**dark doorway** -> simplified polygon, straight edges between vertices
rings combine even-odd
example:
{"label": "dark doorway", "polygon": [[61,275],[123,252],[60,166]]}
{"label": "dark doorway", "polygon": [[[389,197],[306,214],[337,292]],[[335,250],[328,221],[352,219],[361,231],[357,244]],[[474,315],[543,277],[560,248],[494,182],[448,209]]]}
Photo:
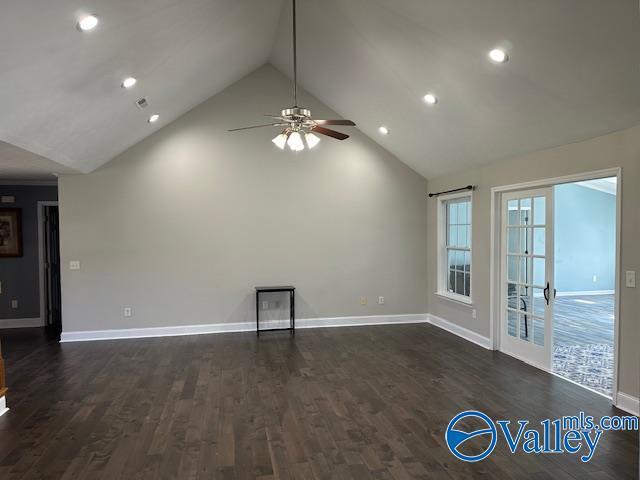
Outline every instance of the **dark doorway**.
{"label": "dark doorway", "polygon": [[62,328],[61,313],[60,259],[59,230],[59,213],[58,206],[43,205],[42,227],[44,282],[43,286],[44,316],[46,332],[49,337],[59,339]]}

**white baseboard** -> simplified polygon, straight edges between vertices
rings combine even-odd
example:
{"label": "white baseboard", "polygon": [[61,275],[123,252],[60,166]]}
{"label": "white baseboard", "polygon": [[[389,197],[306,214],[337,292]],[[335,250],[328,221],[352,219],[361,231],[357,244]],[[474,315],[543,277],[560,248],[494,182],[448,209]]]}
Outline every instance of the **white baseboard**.
{"label": "white baseboard", "polygon": [[3,396],[1,397],[0,398],[0,416],[1,416],[8,412],[9,410],[6,405],[6,398],[7,397]]}
{"label": "white baseboard", "polygon": [[487,349],[492,350],[492,343],[490,339],[477,333],[460,326],[444,319],[431,314],[428,315],[428,320],[431,324],[478,345]]}
{"label": "white baseboard", "polygon": [[23,318],[21,319],[0,319],[0,329],[21,328],[25,328],[40,327],[44,326],[43,319],[39,318]]}
{"label": "white baseboard", "polygon": [[[238,323],[193,325],[181,326],[108,330],[82,331],[62,332],[60,342],[71,342],[105,340],[162,337],[239,332],[255,332],[256,326],[255,322],[240,322]],[[418,323],[428,323],[428,314],[406,314],[399,315],[360,316],[301,319],[296,320],[296,329],[356,326],[397,324]],[[289,321],[261,321],[261,328],[273,328],[285,326]]]}
{"label": "white baseboard", "polygon": [[577,291],[557,292],[556,296],[559,297],[584,296],[610,295],[615,295],[615,290],[597,290],[595,291]]}
{"label": "white baseboard", "polygon": [[622,392],[618,392],[617,397],[616,407],[627,412],[640,417],[640,399],[627,394]]}

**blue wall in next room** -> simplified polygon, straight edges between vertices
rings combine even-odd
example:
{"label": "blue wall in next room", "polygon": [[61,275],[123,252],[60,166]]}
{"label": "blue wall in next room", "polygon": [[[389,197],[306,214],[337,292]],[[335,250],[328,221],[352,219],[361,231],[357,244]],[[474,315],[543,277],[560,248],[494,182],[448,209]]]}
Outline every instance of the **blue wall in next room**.
{"label": "blue wall in next room", "polygon": [[[558,292],[615,290],[615,249],[616,227],[616,196],[611,194],[574,184],[563,184],[555,187],[555,284]],[[596,282],[592,281],[595,274]]]}

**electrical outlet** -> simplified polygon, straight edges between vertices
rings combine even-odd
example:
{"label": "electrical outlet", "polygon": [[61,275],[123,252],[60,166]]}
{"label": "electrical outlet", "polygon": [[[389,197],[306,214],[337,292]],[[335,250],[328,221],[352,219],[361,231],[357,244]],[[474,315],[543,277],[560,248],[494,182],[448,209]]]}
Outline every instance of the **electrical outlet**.
{"label": "electrical outlet", "polygon": [[383,305],[385,301],[384,296],[379,296],[378,299],[378,304]]}
{"label": "electrical outlet", "polygon": [[80,270],[80,261],[76,261],[70,261],[69,264],[69,269],[72,270]]}
{"label": "electrical outlet", "polygon": [[363,296],[360,299],[360,304],[363,305],[367,305],[367,297]]}
{"label": "electrical outlet", "polygon": [[264,310],[268,310],[269,308],[269,302],[267,301],[262,301],[262,309]]}
{"label": "electrical outlet", "polygon": [[124,312],[124,317],[132,317],[132,308],[130,307],[124,307],[123,314]]}
{"label": "electrical outlet", "polygon": [[17,309],[18,307],[18,301],[17,299],[13,299],[12,301],[11,299],[11,308],[13,309]]}
{"label": "electrical outlet", "polygon": [[636,272],[634,271],[626,271],[626,287],[631,288],[635,288],[636,286]]}
{"label": "electrical outlet", "polygon": [[472,311],[472,318],[475,319],[477,318],[477,311],[478,310],[474,309]]}

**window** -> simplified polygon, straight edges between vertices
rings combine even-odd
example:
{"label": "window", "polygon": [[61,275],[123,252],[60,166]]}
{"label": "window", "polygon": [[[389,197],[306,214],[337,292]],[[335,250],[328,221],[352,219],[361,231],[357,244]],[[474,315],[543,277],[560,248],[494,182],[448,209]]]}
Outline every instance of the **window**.
{"label": "window", "polygon": [[471,261],[472,199],[469,193],[439,198],[439,219],[438,232],[440,240],[439,245],[439,281],[438,294],[467,303],[471,303]]}

